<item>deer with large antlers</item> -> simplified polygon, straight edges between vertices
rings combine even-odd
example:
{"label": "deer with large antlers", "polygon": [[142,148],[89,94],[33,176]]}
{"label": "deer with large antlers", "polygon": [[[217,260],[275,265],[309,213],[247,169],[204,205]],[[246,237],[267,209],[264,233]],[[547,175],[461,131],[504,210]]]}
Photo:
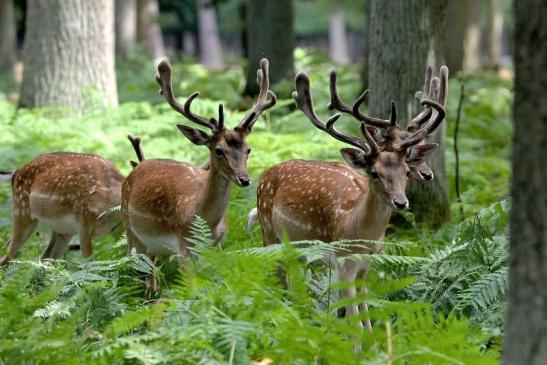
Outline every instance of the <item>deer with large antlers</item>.
{"label": "deer with large antlers", "polygon": [[[249,114],[243,118],[233,130],[226,129],[224,122],[223,105],[219,105],[218,118],[207,118],[194,114],[191,110],[191,104],[200,93],[193,93],[183,105],[179,104],[173,93],[171,80],[172,68],[165,60],[159,64],[156,79],[161,88],[160,92],[172,108],[189,120],[211,130],[210,134],[198,129],[183,125],[177,125],[180,132],[194,144],[208,147],[210,151],[210,162],[207,169],[171,160],[150,159],[141,161],[134,169],[123,184],[122,193],[122,210],[126,227],[129,246],[152,257],[178,254],[183,268],[188,244],[189,229],[196,216],[203,217],[211,229],[216,240],[220,239],[226,230],[225,213],[229,200],[232,182],[241,187],[249,186],[251,182],[247,169],[247,160],[251,150],[247,144],[246,139],[262,112],[275,105],[277,98],[269,88],[268,60],[262,58],[257,75],[257,81],[260,86],[257,104]],[[152,276],[148,284],[149,294],[157,291],[156,278]]]}
{"label": "deer with large antlers", "polygon": [[118,211],[109,209],[119,205],[121,200],[121,187],[124,177],[112,163],[96,155],[75,153],[57,152],[42,155],[13,172],[4,174],[2,180],[11,180],[13,195],[13,226],[11,236],[7,244],[8,256],[0,257],[0,265],[7,264],[40,223],[52,231],[50,243],[41,258],[58,259],[66,249],[72,236],[79,235],[83,257],[89,257],[92,252],[92,237],[110,232],[121,217]]}
{"label": "deer with large antlers", "polygon": [[[419,148],[423,140],[444,118],[444,106],[425,97],[420,103],[436,111],[435,119],[402,138],[396,118],[396,109],[393,102],[390,120],[384,126],[389,133],[381,147],[364,124],[373,120],[385,122],[379,119],[357,114],[359,106],[366,98],[367,91],[360,97],[351,109],[347,108],[347,112],[360,121],[360,129],[364,138],[359,138],[338,130],[334,126],[341,114],[333,115],[325,124],[314,111],[309,78],[305,73],[299,73],[295,79],[296,91],[292,94],[298,107],[315,126],[335,138],[356,148],[343,148],[340,153],[350,166],[334,162],[290,160],[271,167],[261,176],[257,193],[257,209],[265,245],[276,243],[286,234],[291,241],[306,240],[318,240],[329,242],[344,239],[383,241],[391,211],[407,209],[409,205],[405,192],[410,170],[407,160],[413,149],[419,149],[412,158],[413,163],[420,164],[432,152],[432,148]],[[351,285],[341,289],[341,297],[354,297],[356,293],[355,280],[365,278],[368,267],[366,261],[345,260],[339,271],[340,281],[349,281]],[[343,255],[354,253],[377,253],[383,249],[383,244],[370,245],[355,245]],[[359,314],[359,306],[349,304],[346,308],[346,316]],[[333,107],[342,109],[344,105],[333,90]],[[423,115],[431,116],[432,112],[424,109]],[[364,170],[368,176],[364,176],[356,170]],[[415,119],[416,123],[426,123],[421,119]],[[364,322],[370,329],[370,321]]]}

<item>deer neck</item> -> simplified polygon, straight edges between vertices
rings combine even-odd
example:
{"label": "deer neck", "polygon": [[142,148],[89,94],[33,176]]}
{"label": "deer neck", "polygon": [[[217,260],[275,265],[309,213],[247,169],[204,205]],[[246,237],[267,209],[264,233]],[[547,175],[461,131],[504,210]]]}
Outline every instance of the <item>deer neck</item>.
{"label": "deer neck", "polygon": [[223,217],[229,202],[229,198],[231,190],[231,181],[226,178],[215,165],[211,165],[202,192],[201,204],[198,210],[197,214],[207,221],[208,225],[213,229],[219,224]]}
{"label": "deer neck", "polygon": [[362,202],[356,209],[355,220],[356,220],[360,238],[375,240],[382,240],[389,221],[391,213],[391,207],[387,204],[379,191],[373,184],[369,184],[369,190]]}

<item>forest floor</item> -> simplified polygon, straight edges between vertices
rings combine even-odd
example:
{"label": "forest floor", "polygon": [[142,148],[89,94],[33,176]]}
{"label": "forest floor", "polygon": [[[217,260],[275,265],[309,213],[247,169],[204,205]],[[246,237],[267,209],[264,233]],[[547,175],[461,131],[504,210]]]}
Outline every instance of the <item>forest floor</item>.
{"label": "forest floor", "polygon": [[[446,155],[453,219],[436,231],[416,222],[411,211],[397,217],[388,228],[386,248],[382,254],[369,258],[373,264],[367,284],[370,292],[364,298],[370,303],[374,332],[360,333],[353,322],[336,317],[336,309],[347,303],[338,301],[336,274],[327,268],[307,265],[298,258],[303,255],[310,262],[331,248],[319,243],[303,250],[286,245],[273,249],[263,249],[258,225],[249,237],[245,231],[247,214],[256,204],[256,183],[249,188],[234,187],[227,214],[229,229],[219,248],[211,245],[207,228],[196,220],[194,236],[196,243],[192,268],[182,277],[173,259],[156,267],[142,256],[127,257],[123,232],[95,239],[93,261],[83,261],[79,252],[69,251],[60,263],[37,261],[50,233],[40,230],[23,246],[16,261],[0,273],[0,364],[31,363],[161,363],[244,364],[264,358],[287,364],[385,363],[389,357],[395,363],[497,364],[503,336],[507,263],[507,201],[510,161],[512,83],[493,74],[481,72],[465,77],[466,92],[459,131],[461,204],[456,201],[454,190],[455,159],[452,140],[460,87],[458,78],[451,78],[446,122]],[[208,149],[192,145],[174,128],[176,123],[186,122],[157,95],[153,65],[138,57],[117,68],[121,106],[104,111],[96,107],[96,96],[90,95],[87,115],[68,118],[55,109],[19,110],[0,93],[0,114],[4,117],[0,139],[0,170],[15,169],[42,153],[57,151],[92,152],[111,160],[127,175],[130,171],[129,159],[136,159],[126,134],[141,135],[146,158],[164,157],[199,164],[208,159]],[[291,83],[278,85],[279,104],[257,122],[248,141],[253,151],[248,164],[254,183],[265,169],[278,162],[294,158],[340,161],[339,143],[314,128],[289,99]],[[174,79],[176,95],[181,99],[198,89],[202,94],[195,103],[198,114],[214,115],[219,101],[227,103],[227,126],[233,126],[245,113],[237,109],[246,102],[238,95],[243,85],[243,69],[237,61],[222,73],[208,73],[199,65],[175,62]],[[318,113],[327,115],[329,64],[320,56],[298,50],[295,69],[309,72]],[[6,242],[11,228],[12,197],[9,184],[0,185],[0,242]],[[354,66],[339,69],[339,88],[342,98],[350,100],[360,93],[359,70]],[[162,289],[159,297],[151,302],[144,297],[143,273],[158,270]],[[288,291],[280,285],[275,272],[281,263],[293,283]],[[353,347],[357,340],[363,343],[363,351],[355,354]],[[353,129],[351,120],[342,125]]]}

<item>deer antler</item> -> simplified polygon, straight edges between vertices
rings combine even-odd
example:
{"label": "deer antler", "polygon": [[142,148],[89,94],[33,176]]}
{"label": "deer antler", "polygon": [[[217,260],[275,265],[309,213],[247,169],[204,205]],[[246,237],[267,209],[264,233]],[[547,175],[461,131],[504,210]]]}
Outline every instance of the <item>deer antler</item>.
{"label": "deer antler", "polygon": [[183,105],[177,102],[172,89],[172,67],[167,61],[163,60],[158,66],[158,72],[155,77],[156,80],[161,87],[160,94],[164,96],[166,100],[173,109],[184,116],[191,121],[198,124],[211,129],[213,131],[223,129],[224,116],[223,111],[223,105],[219,104],[219,116],[218,120],[212,118],[208,119],[195,114],[190,110],[190,106],[194,99],[199,96],[199,92],[195,92],[189,96]]}
{"label": "deer antler", "polygon": [[330,88],[331,100],[327,107],[331,110],[335,109],[342,112],[352,115],[356,119],[365,122],[370,125],[381,128],[387,128],[394,125],[394,121],[371,117],[362,114],[359,110],[361,104],[366,101],[369,92],[368,89],[366,90],[357,98],[352,107],[342,101],[337,90],[337,72],[333,69],[330,74]]}
{"label": "deer antler", "polygon": [[[257,103],[251,112],[239,123],[237,127],[248,130],[250,132],[254,124],[263,112],[276,104],[277,98],[275,94],[269,88],[269,61],[264,57],[260,62],[260,68],[257,72],[257,83],[260,87],[260,91],[257,99]],[[268,100],[268,96],[272,97]]]}
{"label": "deer antler", "polygon": [[296,90],[291,94],[298,107],[317,128],[328,133],[328,134],[342,142],[352,145],[360,149],[368,155],[373,155],[377,153],[378,147],[368,132],[365,126],[363,133],[368,141],[372,141],[370,146],[359,138],[349,135],[334,128],[334,123],[340,118],[341,114],[337,113],[329,118],[326,123],[321,120],[314,110],[309,77],[303,71],[296,76],[295,81]]}

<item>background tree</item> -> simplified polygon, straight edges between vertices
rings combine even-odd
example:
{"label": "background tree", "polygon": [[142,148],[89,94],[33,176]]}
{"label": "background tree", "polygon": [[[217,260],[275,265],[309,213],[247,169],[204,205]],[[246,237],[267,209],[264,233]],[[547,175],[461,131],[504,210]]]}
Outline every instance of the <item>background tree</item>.
{"label": "background tree", "polygon": [[163,38],[160,26],[158,23],[159,11],[159,7],[158,0],[137,0],[137,39],[138,43],[145,44],[149,57],[156,59],[165,56],[165,50]]}
{"label": "background tree", "polygon": [[542,0],[520,0],[513,3],[515,14],[514,56],[515,72],[513,115],[514,124],[512,181],[511,185],[512,207],[510,215],[510,259],[508,309],[504,344],[503,359],[504,364],[544,364],[547,358],[547,331],[545,325],[547,321],[547,264],[547,191],[544,186],[547,179],[547,142],[547,109],[544,104],[547,87],[545,72],[547,68],[547,28],[544,23],[547,16],[547,3]]}
{"label": "background tree", "polygon": [[[437,72],[444,63],[443,53],[444,39],[443,34],[446,6],[446,0],[399,0],[395,1],[371,0],[369,4],[369,38],[368,73],[370,93],[369,108],[371,115],[388,118],[391,99],[397,103],[399,123],[404,127],[412,117],[418,113],[421,107],[414,97],[416,91],[422,88],[427,63],[432,65]],[[445,173],[444,142],[444,126],[441,126],[431,141],[439,144],[438,150],[430,159],[430,163],[435,173],[435,179],[427,184],[411,184],[408,189],[412,210],[419,219],[434,225],[440,224],[448,220],[450,212],[447,183]]]}
{"label": "background tree", "polygon": [[16,36],[15,19],[13,1],[11,0],[0,0],[0,74],[6,75],[10,82],[13,82],[13,75],[14,69],[13,69],[16,58]]}
{"label": "background tree", "polygon": [[268,58],[270,62],[270,82],[275,83],[283,79],[292,79],[294,73],[293,66],[294,37],[293,24],[293,5],[292,0],[265,1],[257,0],[248,0],[247,16],[248,40],[248,58],[246,76],[245,95],[255,95],[259,92],[256,80],[256,71],[259,66],[260,59],[264,57]]}
{"label": "background tree", "polygon": [[77,111],[84,111],[87,97],[98,91],[101,97],[95,99],[106,105],[117,105],[116,77],[114,67],[114,0],[35,0],[28,3],[24,55],[24,72],[19,107],[61,106],[71,108]]}
{"label": "background tree", "polygon": [[120,57],[125,58],[135,49],[137,34],[137,4],[136,0],[115,0],[115,20],[116,28],[115,26],[116,38],[116,54]]}
{"label": "background tree", "polygon": [[198,34],[200,61],[205,67],[211,70],[218,70],[224,67],[221,42],[218,29],[216,10],[213,1],[209,0],[197,0],[198,30]]}
{"label": "background tree", "polygon": [[479,68],[481,64],[480,59],[480,38],[481,34],[480,25],[480,16],[481,2],[474,0],[448,0],[447,14],[449,14],[446,20],[446,46],[445,50],[447,65],[454,75],[457,71],[463,71],[467,72],[475,70]]}
{"label": "background tree", "polygon": [[503,20],[504,16],[503,11],[502,0],[490,0],[489,34],[489,49],[488,66],[493,69],[497,69],[500,64],[500,60],[502,52],[503,36]]}
{"label": "background tree", "polygon": [[351,60],[350,57],[348,43],[349,43],[346,28],[345,15],[342,8],[339,4],[334,6],[330,14],[329,25],[329,56],[332,61],[339,64],[349,64]]}

